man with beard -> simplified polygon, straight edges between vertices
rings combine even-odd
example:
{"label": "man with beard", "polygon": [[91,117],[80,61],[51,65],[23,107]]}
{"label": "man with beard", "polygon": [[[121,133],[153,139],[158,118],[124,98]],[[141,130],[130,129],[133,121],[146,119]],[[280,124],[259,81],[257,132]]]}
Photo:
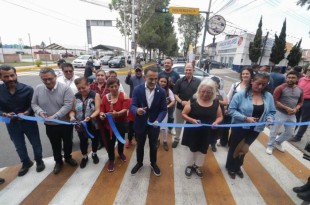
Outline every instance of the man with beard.
{"label": "man with beard", "polygon": [[[169,57],[167,57],[164,62],[164,71],[160,72],[158,76],[158,78],[161,78],[163,76],[168,77],[169,83],[169,89],[174,90],[174,87],[178,79],[180,79],[180,75],[175,71],[172,69],[173,63],[172,59]],[[168,108],[168,118],[167,123],[172,123],[174,122],[174,118],[175,106],[173,106]],[[173,128],[169,127],[169,131],[172,135],[176,135],[176,133],[175,128]]]}
{"label": "man with beard", "polygon": [[30,116],[34,115],[33,111],[31,107],[31,101],[33,94],[33,88],[17,81],[17,77],[16,70],[14,67],[7,65],[2,65],[0,68],[0,78],[5,83],[0,85],[0,115],[11,119],[11,123],[6,124],[8,132],[10,137],[13,142],[20,159],[22,163],[22,166],[18,173],[18,176],[24,176],[28,172],[29,168],[33,166],[33,162],[29,158],[25,142],[25,134],[29,141],[32,146],[36,163],[37,164],[36,171],[39,172],[43,171],[46,168],[42,159],[42,147],[39,134],[38,126],[36,122],[23,120],[17,117],[16,114],[21,114]]}
{"label": "man with beard", "polygon": [[[296,122],[296,118],[295,114],[301,107],[303,103],[303,92],[301,88],[296,85],[298,78],[298,73],[294,71],[290,71],[286,77],[286,83],[279,86],[275,89],[273,95],[277,111],[275,117],[275,121],[284,122]],[[281,152],[285,151],[281,144],[292,136],[294,132],[294,126],[284,125],[285,130],[278,137],[277,134],[282,124],[276,124],[271,126],[270,133],[270,139],[267,146],[266,153],[271,155],[274,147]]]}

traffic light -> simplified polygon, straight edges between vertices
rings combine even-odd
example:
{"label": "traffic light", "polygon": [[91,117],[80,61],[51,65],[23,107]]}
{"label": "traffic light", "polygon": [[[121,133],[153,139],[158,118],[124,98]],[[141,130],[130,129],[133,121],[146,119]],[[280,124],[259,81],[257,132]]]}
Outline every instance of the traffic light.
{"label": "traffic light", "polygon": [[169,12],[169,8],[161,6],[157,6],[155,9],[155,12],[158,13],[168,13]]}

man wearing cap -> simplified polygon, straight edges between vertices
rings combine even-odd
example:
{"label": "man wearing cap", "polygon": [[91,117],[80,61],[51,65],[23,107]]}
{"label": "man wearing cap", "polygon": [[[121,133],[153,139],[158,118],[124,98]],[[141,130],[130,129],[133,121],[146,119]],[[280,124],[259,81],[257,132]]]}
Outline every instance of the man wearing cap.
{"label": "man wearing cap", "polygon": [[128,72],[127,76],[124,82],[130,86],[130,92],[129,96],[130,98],[132,97],[132,93],[135,87],[137,86],[145,83],[145,79],[143,78],[142,71],[143,70],[141,65],[140,64],[136,64],[138,65],[135,65],[135,74],[134,76],[130,76],[132,75],[131,68]]}
{"label": "man wearing cap", "polygon": [[63,83],[70,87],[74,94],[78,92],[77,88],[74,82],[75,78],[76,79],[80,77],[76,75],[74,75],[74,69],[72,64],[70,63],[64,63],[63,62],[62,67],[63,76],[59,76],[57,79],[57,82]]}

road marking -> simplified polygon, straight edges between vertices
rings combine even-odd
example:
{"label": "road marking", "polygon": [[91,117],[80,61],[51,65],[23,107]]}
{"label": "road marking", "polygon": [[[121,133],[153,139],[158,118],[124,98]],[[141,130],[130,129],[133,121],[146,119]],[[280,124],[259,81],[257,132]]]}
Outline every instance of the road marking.
{"label": "road marking", "polygon": [[237,78],[233,78],[228,76],[223,76],[226,78],[230,79],[234,81],[239,81],[241,80]]}

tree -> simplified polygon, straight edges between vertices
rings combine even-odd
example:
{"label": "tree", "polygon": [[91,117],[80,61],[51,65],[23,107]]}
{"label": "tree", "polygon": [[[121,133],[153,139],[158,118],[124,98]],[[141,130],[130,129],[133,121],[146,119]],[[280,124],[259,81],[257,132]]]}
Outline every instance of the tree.
{"label": "tree", "polygon": [[302,40],[301,38],[300,41],[293,46],[288,56],[287,55],[288,65],[292,67],[298,65],[298,64],[300,60],[302,55],[302,51],[301,51],[300,47]]}
{"label": "tree", "polygon": [[184,15],[182,14],[178,20],[179,33],[183,36],[184,42],[182,42],[184,55],[187,56],[187,54],[190,44],[195,45],[196,41],[196,40],[199,36],[198,37],[198,33],[200,33],[203,27],[204,19],[205,18],[201,15]]}
{"label": "tree", "polygon": [[262,47],[262,18],[261,16],[258,26],[258,28],[255,35],[254,40],[253,42],[250,42],[249,51],[249,57],[252,62],[252,64],[256,64],[259,59],[260,55],[261,57]]}
{"label": "tree", "polygon": [[278,37],[276,33],[275,35],[275,39],[271,52],[269,61],[273,63],[274,65],[278,64],[281,60],[285,58],[286,48],[286,18],[283,23],[283,24],[280,35]]}
{"label": "tree", "polygon": [[308,8],[307,8],[309,11],[310,7],[310,0],[298,0],[297,3],[298,6],[299,4],[302,8],[305,4],[308,4]]}

